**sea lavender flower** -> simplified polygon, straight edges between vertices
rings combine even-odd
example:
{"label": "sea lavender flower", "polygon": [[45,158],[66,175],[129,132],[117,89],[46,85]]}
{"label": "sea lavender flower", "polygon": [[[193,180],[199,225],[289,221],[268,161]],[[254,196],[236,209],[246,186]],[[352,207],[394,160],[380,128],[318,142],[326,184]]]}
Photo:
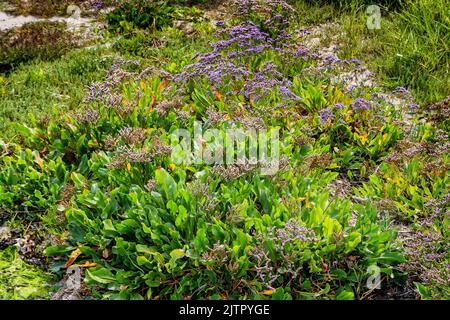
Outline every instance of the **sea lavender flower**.
{"label": "sea lavender flower", "polygon": [[356,88],[357,90],[357,86],[355,85],[351,85],[349,86],[348,86],[345,92],[346,93],[352,93]]}
{"label": "sea lavender flower", "polygon": [[345,105],[341,103],[337,103],[333,105],[333,108],[340,109],[344,109],[345,107]]}
{"label": "sea lavender flower", "polygon": [[151,162],[153,158],[153,154],[148,150],[144,149],[137,149],[127,146],[120,146],[116,151],[118,158],[119,158],[125,161],[123,162],[140,163],[146,163]]}
{"label": "sea lavender flower", "polygon": [[319,111],[319,116],[321,124],[327,123],[335,118],[335,116],[332,112],[332,108],[330,107],[328,107]]}
{"label": "sea lavender flower", "polygon": [[225,22],[222,20],[218,20],[220,21],[217,21],[215,25],[218,27],[225,27]]}
{"label": "sea lavender flower", "polygon": [[323,59],[324,65],[331,67],[332,67],[337,64],[341,62],[342,60],[339,58],[333,55],[328,55]]}
{"label": "sea lavender flower", "polygon": [[85,109],[85,110],[77,112],[75,115],[76,120],[81,123],[84,124],[93,124],[97,123],[101,116],[99,111],[95,109]]}
{"label": "sea lavender flower", "polygon": [[122,101],[122,97],[116,93],[112,93],[114,94],[109,95],[106,101],[106,107],[109,108],[116,109],[121,105]]}
{"label": "sea lavender flower", "polygon": [[101,101],[107,97],[111,91],[111,88],[114,86],[107,82],[100,83],[102,82],[97,82],[95,83],[91,83],[93,84],[87,86],[88,91],[86,96],[83,101],[85,104],[92,102]]}
{"label": "sea lavender flower", "polygon": [[370,100],[372,101],[379,100],[386,101],[386,98],[381,94],[377,92],[375,92],[371,94]]}
{"label": "sea lavender flower", "polygon": [[182,108],[183,106],[181,99],[177,98],[172,99],[174,100],[159,102],[155,107],[155,109],[157,113],[160,117],[167,115],[168,112],[172,110],[178,110]]}
{"label": "sea lavender flower", "polygon": [[116,139],[110,135],[108,135],[104,142],[104,146],[106,150],[110,150],[114,149],[117,145],[117,139]]}
{"label": "sea lavender flower", "polygon": [[219,111],[214,109],[214,107],[210,106],[206,111],[206,115],[208,120],[211,125],[214,125],[223,121],[225,121],[226,118],[228,114],[224,112]]}
{"label": "sea lavender flower", "polygon": [[364,110],[370,110],[374,108],[373,102],[360,98],[358,98],[351,103],[351,107],[355,110],[363,111]]}
{"label": "sea lavender flower", "polygon": [[397,93],[407,95],[411,95],[410,90],[409,92],[406,88],[402,87],[396,87],[393,91],[393,93]]}
{"label": "sea lavender flower", "polygon": [[289,243],[297,241],[307,242],[312,241],[317,241],[314,232],[299,224],[300,223],[293,218],[286,222],[283,228],[278,228],[274,227],[270,228],[268,233],[267,238],[274,243],[278,251],[284,251],[285,246]]}
{"label": "sea lavender flower", "polygon": [[157,186],[156,180],[154,179],[150,179],[145,186],[146,190],[150,192],[155,190]]}
{"label": "sea lavender flower", "polygon": [[211,84],[214,91],[223,85],[227,85],[240,81],[244,82],[238,92],[232,91],[225,91],[225,96],[240,94],[244,95],[248,99],[259,100],[265,96],[270,95],[276,88],[284,99],[290,99],[297,100],[301,99],[289,90],[293,84],[277,70],[277,66],[270,62],[266,63],[259,69],[252,71],[244,61],[262,54],[268,50],[274,49],[274,41],[269,34],[260,30],[259,27],[252,22],[245,22],[233,27],[225,28],[218,32],[226,37],[212,44],[212,51],[202,54],[196,54],[195,58],[198,61],[190,65],[186,66],[183,72],[178,74],[174,77],[174,81],[179,83],[186,82],[193,80],[199,81],[206,80]]}
{"label": "sea lavender flower", "polygon": [[144,141],[147,135],[147,130],[142,128],[123,127],[125,128],[120,129],[119,134],[118,133],[119,137],[120,138],[130,145],[133,145],[141,143]]}
{"label": "sea lavender flower", "polygon": [[295,58],[297,58],[301,57],[306,61],[313,56],[310,49],[304,46],[300,46],[298,49],[296,55],[295,53]]}
{"label": "sea lavender flower", "polygon": [[277,70],[277,66],[271,62],[265,62],[261,69],[255,72],[253,78],[248,79],[239,93],[243,95],[248,98],[252,97],[256,102],[265,96],[270,94],[276,88],[278,88],[278,91],[281,97],[296,100],[300,100],[300,98],[291,91],[288,87],[292,87],[292,83],[288,80]]}
{"label": "sea lavender flower", "polygon": [[158,135],[152,137],[152,153],[154,157],[157,156],[166,156],[170,154],[172,150],[172,146],[164,144],[161,140],[161,137]]}
{"label": "sea lavender flower", "polygon": [[97,11],[98,11],[104,8],[105,6],[104,2],[101,0],[93,0],[92,2],[91,0],[91,5],[94,10]]}

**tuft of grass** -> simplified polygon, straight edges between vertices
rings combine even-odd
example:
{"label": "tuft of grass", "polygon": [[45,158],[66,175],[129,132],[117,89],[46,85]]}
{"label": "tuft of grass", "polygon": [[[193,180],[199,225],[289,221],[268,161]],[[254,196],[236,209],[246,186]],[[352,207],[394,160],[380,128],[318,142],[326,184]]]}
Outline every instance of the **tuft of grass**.
{"label": "tuft of grass", "polygon": [[[161,31],[152,32],[141,30],[137,30],[132,33],[125,36],[118,37],[112,44],[112,49],[123,55],[128,55],[141,58],[147,61],[148,63],[162,67],[165,66],[173,71],[172,69],[180,66],[166,66],[169,61],[187,56],[192,56],[198,51],[208,46],[209,36],[200,37],[187,36],[184,32],[172,27],[168,27]],[[211,28],[207,23],[200,23],[195,27],[200,29]]]}
{"label": "tuft of grass", "polygon": [[297,20],[300,25],[308,26],[320,24],[330,22],[334,20],[339,14],[339,8],[335,5],[331,3],[329,4],[318,5],[317,3],[312,3],[308,1],[294,1],[292,6],[296,9],[297,15]]}
{"label": "tuft of grass", "polygon": [[359,9],[340,17],[345,30],[344,40],[345,56],[358,56],[368,62],[372,69],[380,75],[386,85],[391,88],[399,86],[405,87],[412,91],[418,102],[426,104],[442,100],[447,96],[450,85],[448,73],[450,62],[450,12],[447,7],[445,0],[421,0],[417,1],[407,1],[400,11],[390,11],[382,17],[381,30],[368,30],[366,26],[366,18],[364,10]]}
{"label": "tuft of grass", "polygon": [[339,44],[342,49],[341,55],[345,58],[357,57],[369,64],[370,69],[378,73],[383,83],[390,88],[401,86],[407,88],[413,92],[417,102],[427,104],[443,100],[449,94],[450,82],[449,74],[450,62],[450,11],[446,0],[411,0],[399,1],[396,6],[381,6],[381,30],[368,30],[367,25],[367,17],[366,13],[367,5],[364,1],[323,1],[313,4],[309,0],[296,1],[297,8],[309,14],[302,14],[300,10],[300,21],[306,24],[317,24],[332,21],[337,21],[342,25],[344,32],[339,35]]}
{"label": "tuft of grass", "polygon": [[22,65],[16,70],[8,75],[0,77],[0,128],[2,138],[9,139],[16,133],[12,127],[12,122],[18,122],[29,123],[29,113],[38,118],[54,110],[65,111],[78,107],[82,100],[84,95],[85,86],[104,77],[106,71],[110,66],[115,56],[106,50],[101,49],[83,49],[72,51],[53,61],[43,61],[38,59],[26,65]]}

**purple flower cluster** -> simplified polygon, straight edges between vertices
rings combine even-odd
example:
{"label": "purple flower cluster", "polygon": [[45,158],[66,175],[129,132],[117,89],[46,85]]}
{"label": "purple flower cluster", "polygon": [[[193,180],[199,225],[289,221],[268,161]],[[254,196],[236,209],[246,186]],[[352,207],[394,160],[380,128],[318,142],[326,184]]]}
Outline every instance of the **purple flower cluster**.
{"label": "purple flower cluster", "polygon": [[333,108],[338,109],[344,109],[345,107],[345,105],[341,103],[337,103],[333,105]]}
{"label": "purple flower cluster", "polygon": [[[256,244],[248,253],[254,262],[257,277],[261,279],[266,287],[273,288],[273,284],[282,276],[285,280],[288,276],[293,280],[299,276],[302,266],[297,263],[298,260],[297,251],[287,247],[290,244],[317,241],[314,232],[301,225],[294,219],[291,219],[281,228],[274,227],[269,229],[267,235],[259,234],[256,237]],[[275,249],[280,257],[280,261],[275,261],[269,256],[269,252],[265,248],[266,239],[275,245]]]}
{"label": "purple flower cluster", "polygon": [[362,98],[356,98],[351,104],[352,109],[359,111],[370,110],[374,109],[374,105],[373,102]]}
{"label": "purple flower cluster", "polygon": [[301,100],[301,98],[293,93],[289,88],[293,86],[292,82],[287,79],[277,70],[277,66],[270,62],[265,62],[261,68],[261,69],[255,72],[252,79],[247,80],[239,94],[243,94],[247,98],[253,97],[254,100],[257,101],[269,94],[277,87],[280,95],[286,99],[295,100]]}
{"label": "purple flower cluster", "polygon": [[276,247],[278,251],[284,251],[285,247],[288,243],[292,243],[296,241],[308,242],[313,241],[317,241],[314,232],[299,224],[299,222],[292,218],[281,228],[272,227],[269,231],[269,233],[267,237],[270,241],[274,242]]}
{"label": "purple flower cluster", "polygon": [[397,87],[391,92],[394,94],[404,99],[411,100],[413,99],[412,93],[410,91],[403,87]]}
{"label": "purple flower cluster", "polygon": [[75,118],[79,123],[84,124],[94,124],[98,122],[101,116],[99,111],[95,109],[86,109],[81,111],[80,111],[75,114]]}
{"label": "purple flower cluster", "polygon": [[410,91],[403,87],[396,87],[392,92],[394,93],[406,95],[411,95]]}
{"label": "purple flower cluster", "polygon": [[103,101],[109,98],[110,94],[112,94],[113,90],[118,87],[121,83],[127,79],[132,79],[136,74],[131,72],[125,71],[122,67],[125,65],[131,65],[138,66],[140,65],[139,61],[135,60],[124,60],[120,59],[115,61],[108,72],[105,81],[93,83],[89,86],[87,86],[88,92],[83,102],[86,103]]}
{"label": "purple flower cluster", "polygon": [[[278,71],[275,64],[268,62],[252,71],[248,64],[248,60],[263,54],[267,51],[274,49],[275,42],[268,33],[262,31],[252,22],[246,22],[238,25],[220,30],[219,33],[224,36],[224,40],[220,40],[212,44],[212,51],[201,54],[197,54],[192,58],[198,61],[190,65],[186,66],[183,72],[178,74],[174,77],[174,81],[178,83],[187,82],[191,80],[197,81],[201,81],[205,80],[213,86],[212,90],[223,89],[223,86],[231,85],[231,88],[226,88],[224,94],[227,96],[241,94],[247,98],[256,101],[270,94],[273,90],[277,90],[284,99],[290,99],[297,100],[301,99],[290,90],[293,84]],[[279,52],[283,52],[283,48],[279,48]]]}
{"label": "purple flower cluster", "polygon": [[327,123],[335,118],[335,116],[332,111],[332,108],[330,107],[328,107],[319,111],[319,117],[321,124]]}
{"label": "purple flower cluster", "polygon": [[[150,74],[156,74],[163,78],[169,78],[172,76],[166,72],[157,69],[153,67],[148,67],[139,72],[125,70],[126,67],[136,68],[140,68],[140,62],[136,60],[126,60],[118,59],[113,64],[105,77],[105,81],[92,83],[91,85],[87,86],[87,95],[83,101],[86,104],[93,102],[105,102],[107,107],[115,109],[120,108],[122,103],[122,99],[118,93],[120,88],[120,85],[126,81],[130,80],[135,81],[139,81],[145,78]],[[121,111],[128,111],[126,110],[118,110]]]}
{"label": "purple flower cluster", "polygon": [[301,58],[306,61],[310,60],[308,59],[314,59],[312,60],[318,59],[318,55],[314,53],[308,48],[306,46],[300,45],[297,49],[295,54],[294,55],[295,58]]}
{"label": "purple flower cluster", "polygon": [[98,11],[106,7],[105,6],[105,5],[103,1],[101,0],[95,0],[91,1],[91,7],[96,11]]}

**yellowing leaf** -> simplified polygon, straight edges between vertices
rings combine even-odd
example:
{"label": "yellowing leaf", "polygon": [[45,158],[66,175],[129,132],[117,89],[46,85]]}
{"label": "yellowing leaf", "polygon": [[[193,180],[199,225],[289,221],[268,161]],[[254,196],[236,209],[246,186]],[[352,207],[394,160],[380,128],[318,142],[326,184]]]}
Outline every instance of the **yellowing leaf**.
{"label": "yellowing leaf", "polygon": [[69,254],[69,259],[64,266],[64,268],[66,268],[74,263],[74,262],[78,257],[81,253],[80,248],[79,250],[78,248],[71,252],[70,256]]}
{"label": "yellowing leaf", "polygon": [[271,289],[269,290],[265,290],[261,292],[261,294],[266,295],[272,295],[274,292],[275,291]]}
{"label": "yellowing leaf", "polygon": [[313,204],[312,206],[311,203],[309,201],[309,197],[308,193],[306,193],[306,197],[305,201],[306,201],[305,207],[308,209],[309,209],[313,208]]}
{"label": "yellowing leaf", "polygon": [[368,141],[368,136],[369,135],[365,134],[361,137],[360,138],[360,139],[363,145],[364,144]]}
{"label": "yellowing leaf", "polygon": [[151,112],[153,109],[153,107],[156,101],[156,99],[154,95],[152,95],[152,99],[149,105],[149,111]]}
{"label": "yellowing leaf", "polygon": [[130,171],[131,171],[131,165],[128,161],[127,166],[127,170]]}
{"label": "yellowing leaf", "polygon": [[83,264],[79,266],[87,268],[94,267],[98,266],[98,263],[87,261]]}
{"label": "yellowing leaf", "polygon": [[165,89],[169,84],[169,80],[165,79],[164,79],[159,86],[159,91],[161,91]]}

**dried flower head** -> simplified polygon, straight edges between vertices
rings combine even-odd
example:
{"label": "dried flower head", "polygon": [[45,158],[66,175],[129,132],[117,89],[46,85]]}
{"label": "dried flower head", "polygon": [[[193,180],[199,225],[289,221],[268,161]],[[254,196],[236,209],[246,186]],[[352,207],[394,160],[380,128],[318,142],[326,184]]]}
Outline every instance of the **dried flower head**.
{"label": "dried flower head", "polygon": [[150,192],[155,190],[157,186],[156,180],[155,179],[152,179],[148,180],[148,181],[145,187],[149,192]]}
{"label": "dried flower head", "polygon": [[79,123],[84,124],[94,124],[98,122],[101,116],[99,111],[96,109],[86,109],[75,113],[75,118]]}
{"label": "dried flower head", "polygon": [[118,135],[120,139],[121,139],[130,145],[133,145],[142,143],[145,139],[147,135],[147,130],[143,128],[139,128],[125,127],[120,130]]}
{"label": "dried flower head", "polygon": [[155,109],[157,113],[160,117],[166,116],[169,111],[174,110],[178,110],[182,108],[184,106],[179,98],[176,98],[170,101],[164,101],[160,102],[156,105]]}

